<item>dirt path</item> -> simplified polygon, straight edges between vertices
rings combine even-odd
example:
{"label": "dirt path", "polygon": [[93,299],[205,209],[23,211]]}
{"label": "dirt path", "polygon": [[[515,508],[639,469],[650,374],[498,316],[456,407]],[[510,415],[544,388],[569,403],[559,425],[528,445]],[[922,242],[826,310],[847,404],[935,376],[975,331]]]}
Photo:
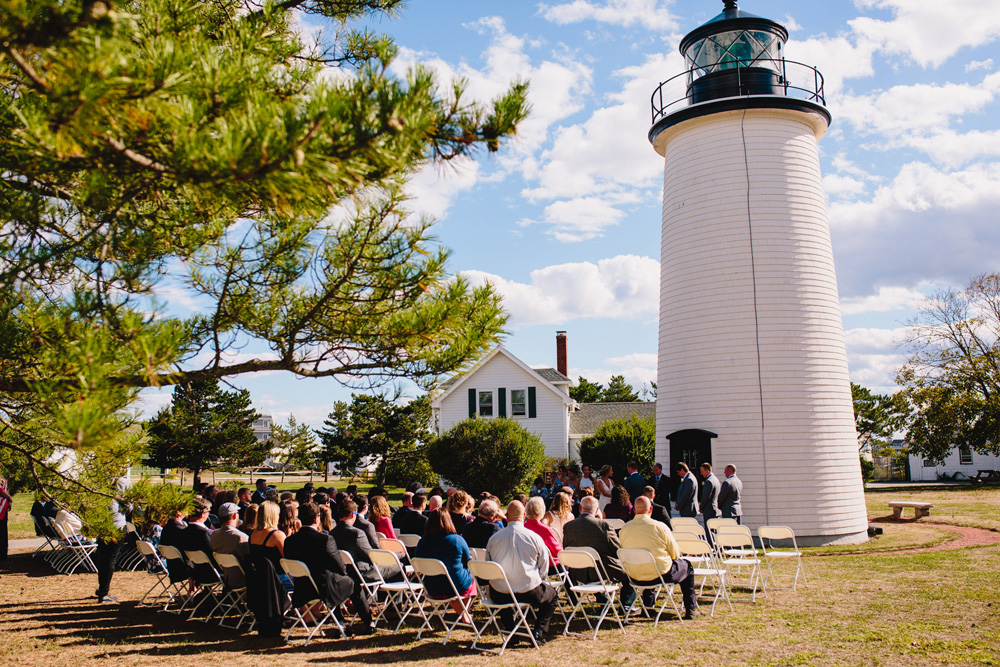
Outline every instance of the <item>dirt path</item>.
{"label": "dirt path", "polygon": [[929,547],[903,548],[893,551],[904,552],[928,552],[990,545],[1000,543],[1000,533],[994,531],[977,528],[933,523],[922,524],[930,527],[944,529],[956,533],[958,537],[947,540],[940,544]]}

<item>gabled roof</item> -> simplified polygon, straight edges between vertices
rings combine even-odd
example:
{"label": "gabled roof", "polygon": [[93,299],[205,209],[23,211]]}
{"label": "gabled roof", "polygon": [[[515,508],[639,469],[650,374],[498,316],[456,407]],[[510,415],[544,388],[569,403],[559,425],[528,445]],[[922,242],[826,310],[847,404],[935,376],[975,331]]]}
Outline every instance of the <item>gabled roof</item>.
{"label": "gabled roof", "polygon": [[565,404],[569,404],[573,401],[566,393],[557,387],[556,383],[572,382],[565,376],[553,369],[533,369],[525,364],[502,346],[497,346],[465,373],[448,379],[440,384],[436,389],[441,393],[432,399],[432,406],[438,406],[443,399],[455,391],[479,370],[497,355],[501,355],[507,358],[524,371],[535,378],[539,384],[560,396]]}
{"label": "gabled roof", "polygon": [[569,435],[593,435],[599,426],[606,422],[626,418],[633,414],[641,418],[655,417],[655,410],[656,404],[655,402],[619,402],[597,403],[577,403],[577,409],[570,413],[570,420]]}

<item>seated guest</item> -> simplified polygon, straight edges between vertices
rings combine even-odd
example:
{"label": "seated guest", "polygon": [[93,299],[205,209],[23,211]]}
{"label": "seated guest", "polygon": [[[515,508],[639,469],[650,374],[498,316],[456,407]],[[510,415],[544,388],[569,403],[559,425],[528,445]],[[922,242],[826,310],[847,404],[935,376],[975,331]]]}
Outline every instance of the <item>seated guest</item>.
{"label": "seated guest", "polygon": [[[238,529],[240,523],[239,514],[239,506],[234,503],[224,503],[219,509],[220,528],[212,532],[210,539],[211,552],[234,555],[243,560],[248,555],[249,539],[245,533]],[[244,586],[245,582],[242,572],[236,568],[224,570],[226,584],[231,588],[240,588]]]}
{"label": "seated guest", "polygon": [[294,534],[300,526],[297,516],[297,511],[298,503],[292,500],[281,501],[279,507],[280,511],[278,528],[287,536]]}
{"label": "seated guest", "polygon": [[559,537],[561,542],[563,539],[563,529],[566,523],[573,520],[572,503],[570,496],[564,493],[556,493],[553,497],[549,511],[544,516],[542,522],[551,527]]}
{"label": "seated guest", "polygon": [[242,523],[246,521],[245,513],[246,509],[251,503],[251,493],[249,489],[245,487],[242,487],[237,490],[237,500],[236,502],[240,509],[240,513],[239,517]]}
{"label": "seated guest", "polygon": [[544,476],[537,476],[534,482],[534,485],[530,492],[530,497],[539,497],[543,499],[543,501],[547,501],[549,497],[548,489],[545,487]]}
{"label": "seated guest", "polygon": [[243,523],[239,527],[248,537],[252,533],[256,526],[257,517],[259,506],[252,502],[245,510],[243,516]]}
{"label": "seated guest", "polygon": [[[354,611],[359,615],[363,625],[362,634],[372,634],[374,630],[370,609],[371,602],[362,586],[356,584],[348,575],[334,538],[319,531],[319,507],[311,502],[300,504],[299,515],[303,528],[285,541],[284,550],[286,559],[302,561],[307,567],[318,590],[313,589],[311,583],[305,579],[294,581],[293,604],[301,608],[318,594],[328,608],[332,609],[337,618],[344,621],[340,607],[347,599],[351,600]],[[313,617],[320,617],[316,609]]]}
{"label": "seated guest", "polygon": [[646,486],[644,491],[643,496],[650,500],[651,504],[651,511],[650,516],[654,521],[658,521],[664,524],[670,529],[672,528],[669,511],[666,507],[655,503],[656,489],[652,486]]}
{"label": "seated guest", "polygon": [[[349,553],[354,559],[358,569],[366,581],[370,582],[379,581],[379,575],[369,556],[371,549],[367,536],[354,525],[357,517],[357,505],[352,501],[345,501],[338,509],[338,522],[331,533],[339,549]],[[402,579],[402,572],[400,568],[382,568],[382,575],[386,581],[398,580]]]}
{"label": "seated guest", "polygon": [[[662,523],[651,518],[652,500],[644,495],[636,499],[634,519],[621,529],[620,541],[623,548],[643,549],[650,552],[655,560],[655,566],[650,565],[626,567],[627,573],[635,583],[652,585],[659,582],[658,578],[661,574],[664,580],[680,584],[683,595],[686,621],[692,619],[697,609],[694,581],[694,569],[690,562],[680,558],[680,551],[669,529]],[[652,603],[652,591],[644,592],[644,604],[649,607]]]}
{"label": "seated guest", "polygon": [[552,528],[542,523],[541,519],[545,512],[544,500],[537,496],[530,499],[525,509],[525,517],[524,526],[541,537],[549,552],[550,556],[549,567],[552,572],[556,566],[556,557],[562,547],[558,536]]}
{"label": "seated guest", "polygon": [[335,526],[335,522],[333,518],[333,514],[331,509],[328,504],[316,505],[319,509],[320,515],[320,530],[325,533],[329,534]]}
{"label": "seated guest", "polygon": [[467,522],[462,535],[469,546],[475,548],[485,548],[489,540],[493,535],[501,530],[501,526],[495,521],[500,510],[496,503],[491,500],[485,500],[480,503],[478,514],[472,521]]}
{"label": "seated guest", "polygon": [[[507,506],[507,526],[491,537],[487,545],[487,559],[499,563],[504,569],[513,590],[504,590],[503,582],[491,581],[491,596],[497,603],[506,604],[514,599],[529,604],[535,611],[535,622],[533,633],[539,644],[545,643],[551,619],[556,607],[557,595],[555,588],[545,582],[549,566],[549,553],[541,537],[523,526],[524,506],[516,499]],[[500,612],[501,621],[507,629],[514,627],[513,612],[508,607]]]}
{"label": "seated guest", "polygon": [[388,538],[395,538],[396,536],[391,517],[391,511],[385,497],[381,495],[369,496],[371,520],[374,525],[377,532]]}
{"label": "seated guest", "polygon": [[[578,547],[590,547],[596,550],[600,556],[604,568],[610,578],[622,584],[621,599],[623,607],[627,610],[634,604],[636,594],[617,556],[617,551],[621,546],[616,532],[605,520],[597,517],[599,502],[595,497],[587,496],[581,502],[581,516],[564,525],[563,548]],[[590,581],[591,572],[575,572],[570,572],[576,581]]]}
{"label": "seated guest", "polygon": [[605,508],[603,514],[605,518],[614,518],[628,521],[632,513],[631,498],[623,485],[616,485],[612,490],[612,500]]}
{"label": "seated guest", "polygon": [[368,513],[370,507],[368,503],[368,495],[359,493],[354,495],[354,502],[358,507],[354,526],[365,534],[368,540],[370,547],[374,549],[381,548],[379,535],[374,524],[369,520]]}
{"label": "seated guest", "polygon": [[430,513],[441,507],[443,504],[443,500],[441,495],[431,495],[428,501],[428,506],[424,513],[425,515],[429,517]]}
{"label": "seated guest", "polygon": [[65,508],[61,508],[58,512],[54,520],[68,536],[73,536],[83,541],[83,526],[82,521],[79,516]]}
{"label": "seated guest", "polygon": [[[212,550],[210,539],[211,531],[206,525],[212,506],[210,500],[203,498],[196,498],[194,512],[189,518],[187,526],[180,534],[181,551],[201,551],[208,555],[211,560]],[[200,565],[192,568],[192,577],[199,583],[215,583],[215,577],[208,565]]]}
{"label": "seated guest", "polygon": [[403,518],[409,515],[413,510],[412,505],[413,493],[409,491],[403,492],[402,501],[402,505],[392,516],[392,524],[398,533]]}
{"label": "seated guest", "polygon": [[466,523],[470,520],[467,514],[467,507],[471,499],[464,491],[457,490],[448,501],[448,510],[451,516],[451,520],[456,530],[461,534],[464,530]]}
{"label": "seated guest", "polygon": [[[184,520],[184,510],[178,510],[173,517],[166,520],[160,533],[159,544],[174,547],[182,551],[183,556],[183,532],[188,525]],[[167,562],[171,583],[186,581],[191,576],[186,560],[172,560]]]}
{"label": "seated guest", "polygon": [[[455,588],[463,598],[470,598],[477,594],[476,584],[468,568],[468,563],[471,558],[469,546],[463,538],[457,534],[451,521],[449,512],[441,508],[433,513],[428,520],[423,536],[417,546],[415,552],[415,557],[437,559],[443,563]],[[454,593],[451,586],[443,576],[431,576],[423,579],[426,592],[431,598],[442,599],[451,597]],[[472,623],[471,617],[461,601],[453,600],[450,604],[462,623]]]}
{"label": "seated guest", "polygon": [[37,494],[35,500],[30,510],[30,514],[34,520],[36,537],[47,536],[52,538],[56,537],[55,531],[44,521],[44,505]]}
{"label": "seated guest", "polygon": [[280,508],[277,502],[265,501],[258,510],[256,527],[250,536],[248,550],[252,559],[255,554],[270,561],[280,580],[287,590],[293,589],[291,579],[286,575],[280,565],[280,561],[284,553],[284,543],[286,536],[278,527]]}
{"label": "seated guest", "polygon": [[423,493],[415,493],[412,498],[412,511],[408,512],[399,523],[399,534],[406,534],[423,535],[428,518],[423,512],[426,502],[426,495]]}
{"label": "seated guest", "polygon": [[250,501],[251,504],[257,504],[258,506],[266,500],[265,495],[267,488],[266,479],[261,478],[257,480],[256,479],[255,490],[251,496]]}

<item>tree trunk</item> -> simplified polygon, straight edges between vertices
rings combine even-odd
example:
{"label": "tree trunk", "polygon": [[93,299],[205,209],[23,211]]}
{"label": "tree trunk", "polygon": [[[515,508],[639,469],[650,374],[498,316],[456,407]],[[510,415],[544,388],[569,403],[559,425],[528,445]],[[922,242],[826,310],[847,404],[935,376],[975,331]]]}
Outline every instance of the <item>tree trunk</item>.
{"label": "tree trunk", "polygon": [[324,484],[328,482],[329,480],[329,463],[328,461],[324,461]]}
{"label": "tree trunk", "polygon": [[200,478],[201,468],[197,468],[192,470],[193,480],[192,485],[193,483],[193,490],[197,492],[201,482],[201,476]]}

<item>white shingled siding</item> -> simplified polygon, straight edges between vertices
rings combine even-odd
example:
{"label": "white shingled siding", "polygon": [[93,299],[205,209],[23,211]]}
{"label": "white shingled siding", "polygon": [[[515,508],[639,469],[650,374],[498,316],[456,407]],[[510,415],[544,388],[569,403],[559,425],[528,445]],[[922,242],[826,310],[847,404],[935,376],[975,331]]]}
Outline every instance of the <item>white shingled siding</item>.
{"label": "white shingled siding", "polygon": [[[568,396],[557,392],[501,354],[496,354],[451,392],[443,398],[437,415],[440,432],[448,430],[455,424],[469,417],[468,400],[468,389],[473,388],[479,391],[493,391],[494,415],[498,412],[498,388],[506,387],[507,417],[517,420],[528,430],[538,435],[544,444],[547,456],[560,458],[567,456],[568,438]],[[511,417],[510,402],[512,389],[526,389],[530,386],[536,387],[536,417]]]}
{"label": "white shingled siding", "polygon": [[[669,458],[668,433],[693,427],[715,432],[712,456],[716,468],[734,463],[744,484],[744,522],[754,528],[767,523],[791,526],[798,535],[820,537],[819,542],[863,540],[867,524],[839,300],[818,153],[816,120],[803,111],[752,109],[747,112],[723,112],[687,121],[669,130],[656,141],[665,158],[661,260],[661,286],[657,418],[657,459]],[[747,200],[747,162],[749,171],[764,416],[763,448]]]}

